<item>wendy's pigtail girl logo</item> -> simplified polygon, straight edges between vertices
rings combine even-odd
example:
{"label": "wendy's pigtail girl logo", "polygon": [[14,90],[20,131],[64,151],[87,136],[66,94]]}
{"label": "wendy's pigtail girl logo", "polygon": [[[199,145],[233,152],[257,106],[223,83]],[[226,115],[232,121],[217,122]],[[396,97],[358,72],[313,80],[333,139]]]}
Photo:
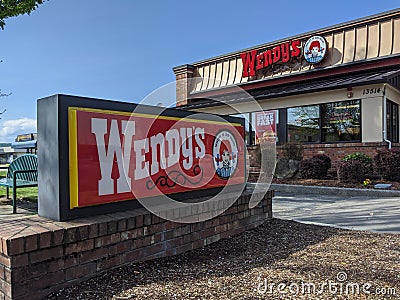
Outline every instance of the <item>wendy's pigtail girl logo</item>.
{"label": "wendy's pigtail girl logo", "polygon": [[224,178],[228,178],[231,176],[232,172],[232,160],[234,160],[233,153],[230,151],[228,146],[224,143],[222,143],[220,149],[219,153],[216,155],[215,159],[217,162],[218,168],[217,166],[216,172],[219,177]]}
{"label": "wendy's pigtail girl logo", "polygon": [[307,41],[304,46],[304,56],[307,62],[314,64],[317,63],[321,62],[325,56],[327,48],[326,42],[324,38],[320,36],[314,36],[307,40]]}
{"label": "wendy's pigtail girl logo", "polygon": [[218,133],[214,139],[213,148],[214,167],[218,176],[223,179],[228,179],[235,171],[237,166],[238,154],[237,144],[233,134],[229,131],[224,130]]}

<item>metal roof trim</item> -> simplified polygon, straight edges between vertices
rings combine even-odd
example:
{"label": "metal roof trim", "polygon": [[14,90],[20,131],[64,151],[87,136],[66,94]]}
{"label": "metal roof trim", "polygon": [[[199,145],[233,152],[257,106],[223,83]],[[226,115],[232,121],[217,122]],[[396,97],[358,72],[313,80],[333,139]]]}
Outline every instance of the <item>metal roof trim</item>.
{"label": "metal roof trim", "polygon": [[[196,66],[210,62],[237,56],[238,54],[252,50],[256,50],[272,46],[286,41],[291,40],[302,38],[315,34],[323,34],[328,31],[335,31],[345,27],[356,26],[354,25],[372,22],[375,20],[387,17],[399,15],[400,17],[400,8],[398,8],[368,16],[352,20],[329,26],[299,34],[265,43],[243,49],[238,50],[199,61],[191,63],[190,65]],[[186,65],[185,63],[181,65],[174,67],[176,68]]]}

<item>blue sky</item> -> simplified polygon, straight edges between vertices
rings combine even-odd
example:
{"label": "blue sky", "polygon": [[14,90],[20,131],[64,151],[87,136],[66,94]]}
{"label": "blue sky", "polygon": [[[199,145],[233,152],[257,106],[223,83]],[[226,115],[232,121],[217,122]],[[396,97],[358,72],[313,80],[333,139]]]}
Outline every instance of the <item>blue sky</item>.
{"label": "blue sky", "polygon": [[[7,110],[0,119],[0,142],[12,141],[17,134],[36,131],[36,99],[59,93],[132,102],[138,103],[155,90],[174,81],[173,67],[261,44],[397,8],[399,4],[397,0],[329,1],[260,1],[208,0],[196,1],[82,0],[49,0],[31,14],[7,19],[5,30],[0,32],[0,86],[2,93],[13,93],[8,97],[0,97],[0,108]],[[174,100],[170,99],[154,99],[149,102],[169,104]]]}

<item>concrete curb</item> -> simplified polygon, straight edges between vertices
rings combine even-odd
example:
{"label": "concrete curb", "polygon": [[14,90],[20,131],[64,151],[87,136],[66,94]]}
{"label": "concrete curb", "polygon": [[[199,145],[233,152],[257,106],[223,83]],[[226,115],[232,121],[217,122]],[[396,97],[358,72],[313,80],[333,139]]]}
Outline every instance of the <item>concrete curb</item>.
{"label": "concrete curb", "polygon": [[390,190],[361,189],[351,188],[326,187],[314,186],[294,185],[284,184],[271,184],[269,187],[277,192],[282,192],[298,194],[311,194],[330,195],[353,196],[359,196],[382,197],[400,197],[400,191]]}

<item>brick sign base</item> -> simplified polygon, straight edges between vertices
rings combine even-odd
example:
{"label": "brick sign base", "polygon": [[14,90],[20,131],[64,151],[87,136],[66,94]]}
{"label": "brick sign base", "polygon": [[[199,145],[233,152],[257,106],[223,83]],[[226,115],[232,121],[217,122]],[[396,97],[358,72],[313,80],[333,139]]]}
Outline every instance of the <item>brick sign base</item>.
{"label": "brick sign base", "polygon": [[13,219],[3,219],[0,231],[0,299],[40,299],[52,292],[97,275],[112,268],[135,262],[139,262],[178,254],[208,245],[212,243],[256,227],[272,216],[272,201],[273,191],[269,191],[255,208],[249,209],[248,205],[251,194],[247,191],[223,214],[205,222],[190,224],[175,223],[161,219],[142,209],[78,219],[68,222],[57,222],[35,216]]}

